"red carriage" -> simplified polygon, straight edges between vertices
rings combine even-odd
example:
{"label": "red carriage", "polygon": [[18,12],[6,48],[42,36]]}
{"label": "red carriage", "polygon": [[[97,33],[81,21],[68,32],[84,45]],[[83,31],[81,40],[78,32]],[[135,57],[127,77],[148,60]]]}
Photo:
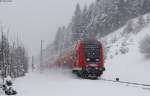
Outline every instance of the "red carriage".
{"label": "red carriage", "polygon": [[102,75],[104,70],[105,70],[104,65],[104,54],[102,44],[97,40],[93,40],[88,39],[84,40],[80,40],[75,43],[72,49],[65,54],[64,54],[57,59],[55,63],[56,64],[60,67],[64,67],[71,68],[73,73],[74,73],[83,78],[97,78]]}

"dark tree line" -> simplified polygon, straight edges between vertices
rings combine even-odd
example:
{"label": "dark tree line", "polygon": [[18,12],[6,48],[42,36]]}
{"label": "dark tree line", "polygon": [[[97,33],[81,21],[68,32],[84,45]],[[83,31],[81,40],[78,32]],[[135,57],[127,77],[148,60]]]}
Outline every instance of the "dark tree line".
{"label": "dark tree line", "polygon": [[8,75],[14,78],[22,76],[26,76],[25,75],[28,71],[28,59],[27,54],[24,47],[21,45],[16,46],[15,43],[11,45],[5,35],[2,34],[2,37],[0,41],[0,70],[1,74],[0,74],[2,77],[6,77]]}
{"label": "dark tree line", "polygon": [[[63,27],[58,29],[55,40],[54,39],[55,49],[57,51],[61,51],[59,50],[65,47],[66,49],[76,41],[80,39],[81,38],[85,38],[89,37],[89,35],[94,37],[94,38],[98,37],[102,37],[116,30],[126,24],[128,20],[129,20],[138,16],[140,16],[150,12],[150,0],[97,0],[88,6],[85,6],[82,10],[79,4],[77,4],[76,9],[72,18],[72,19],[67,27]],[[59,42],[60,44],[57,43]]]}

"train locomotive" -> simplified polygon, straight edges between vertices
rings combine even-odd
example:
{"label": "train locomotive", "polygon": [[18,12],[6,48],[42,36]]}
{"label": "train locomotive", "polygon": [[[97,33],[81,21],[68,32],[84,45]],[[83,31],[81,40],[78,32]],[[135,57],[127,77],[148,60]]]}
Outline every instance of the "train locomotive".
{"label": "train locomotive", "polygon": [[71,69],[73,73],[78,75],[79,77],[84,78],[96,79],[102,75],[105,70],[104,63],[104,55],[103,48],[101,42],[97,41],[99,40],[83,39],[85,40],[78,40],[73,46],[70,51],[65,54],[61,56],[57,60],[55,64],[60,67],[64,66],[70,68],[71,68]]}

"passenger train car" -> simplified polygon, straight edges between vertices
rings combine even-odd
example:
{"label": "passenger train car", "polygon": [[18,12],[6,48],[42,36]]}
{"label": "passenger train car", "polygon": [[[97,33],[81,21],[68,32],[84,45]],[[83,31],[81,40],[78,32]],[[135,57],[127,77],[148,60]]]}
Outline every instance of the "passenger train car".
{"label": "passenger train car", "polygon": [[82,39],[84,40],[79,40],[75,43],[71,49],[72,50],[68,50],[68,52],[63,54],[56,60],[55,64],[60,67],[64,67],[71,68],[72,72],[78,75],[79,77],[86,78],[96,79],[103,74],[103,71],[105,71],[104,62],[104,55],[102,43],[97,40],[89,39]]}

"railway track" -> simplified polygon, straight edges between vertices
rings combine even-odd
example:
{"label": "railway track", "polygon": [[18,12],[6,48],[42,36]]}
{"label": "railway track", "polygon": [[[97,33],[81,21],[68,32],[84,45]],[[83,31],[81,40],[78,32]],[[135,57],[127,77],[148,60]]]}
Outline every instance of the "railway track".
{"label": "railway track", "polygon": [[120,81],[117,77],[116,80],[103,78],[98,79],[100,80],[108,82],[111,82],[123,84],[128,84],[125,86],[132,86],[130,87],[140,88],[145,90],[149,90],[150,92],[150,84],[138,83],[125,81]]}

